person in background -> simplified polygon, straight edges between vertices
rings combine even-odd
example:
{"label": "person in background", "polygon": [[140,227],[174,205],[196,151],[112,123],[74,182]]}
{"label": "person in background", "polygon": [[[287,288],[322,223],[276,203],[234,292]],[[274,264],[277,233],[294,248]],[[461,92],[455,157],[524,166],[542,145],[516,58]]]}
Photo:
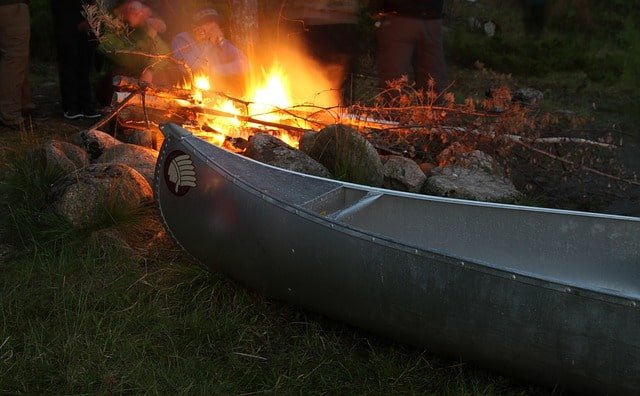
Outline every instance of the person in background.
{"label": "person in background", "polygon": [[220,17],[216,10],[207,8],[196,13],[192,18],[192,30],[178,34],[172,41],[173,56],[177,59],[186,63],[194,75],[202,73],[208,76],[213,90],[225,92],[235,95],[243,96],[245,78],[248,71],[248,61],[245,55],[225,38],[221,28]]}
{"label": "person in background", "polygon": [[94,1],[68,0],[59,0],[51,2],[55,32],[62,109],[64,117],[68,119],[87,118],[97,118],[102,115],[95,108],[91,79],[91,74],[94,66],[95,40],[92,36],[88,25],[83,15],[83,4],[90,4]]}
{"label": "person in background", "polygon": [[99,48],[105,55],[110,65],[110,76],[122,75],[135,77],[146,83],[170,84],[170,79],[168,75],[169,62],[164,56],[170,55],[170,50],[167,44],[159,37],[159,33],[164,32],[167,26],[161,19],[153,17],[151,9],[140,1],[125,0],[116,2],[113,14],[121,18],[132,31],[129,35],[122,32],[108,32],[101,37]]}
{"label": "person in background", "polygon": [[523,18],[526,34],[532,38],[538,38],[541,34],[546,23],[547,11],[547,4],[546,0],[523,0]]}
{"label": "person in background", "polygon": [[23,111],[28,111],[32,108],[30,93],[30,87],[28,82],[29,62],[30,19],[28,1],[10,0],[0,0],[0,126],[15,130],[20,130],[24,128],[24,119],[22,115]]}
{"label": "person in background", "polygon": [[343,101],[350,102],[350,96],[345,86],[354,69],[354,64],[362,44],[358,22],[362,8],[368,5],[369,1],[347,0],[287,0],[282,11],[284,25],[289,27],[293,33],[300,36],[314,60],[324,67],[329,73],[329,78],[333,81],[340,81],[339,86],[342,92]]}
{"label": "person in background", "polygon": [[387,89],[387,82],[397,80],[404,76],[411,78],[416,88],[424,90],[428,89],[430,77],[435,81],[435,92],[440,95],[448,85],[447,69],[444,56],[442,20],[443,0],[385,0],[376,2],[374,6],[381,18],[376,22],[377,30],[376,34],[378,45],[378,74],[380,81],[380,88]]}

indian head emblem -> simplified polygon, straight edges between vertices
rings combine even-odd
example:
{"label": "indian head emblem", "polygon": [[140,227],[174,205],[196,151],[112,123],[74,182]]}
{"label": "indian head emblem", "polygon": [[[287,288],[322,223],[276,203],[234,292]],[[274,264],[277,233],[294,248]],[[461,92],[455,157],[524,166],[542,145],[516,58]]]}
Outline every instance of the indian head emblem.
{"label": "indian head emblem", "polygon": [[168,189],[178,196],[183,196],[188,192],[191,187],[196,187],[196,175],[195,168],[190,156],[181,151],[177,150],[169,154],[165,162],[164,171],[165,179]]}

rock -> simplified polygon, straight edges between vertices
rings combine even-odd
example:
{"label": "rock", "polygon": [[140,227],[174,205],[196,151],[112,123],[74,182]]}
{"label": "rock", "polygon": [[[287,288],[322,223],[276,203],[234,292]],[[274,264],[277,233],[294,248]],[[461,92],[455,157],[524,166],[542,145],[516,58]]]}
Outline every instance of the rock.
{"label": "rock", "polygon": [[124,143],[128,143],[148,148],[155,149],[154,144],[154,133],[150,130],[126,129],[118,133],[118,139]]}
{"label": "rock", "polygon": [[336,179],[377,187],[382,186],[383,178],[382,162],[376,150],[357,130],[343,125],[331,125],[316,133],[312,132],[306,133],[300,141],[300,149],[314,159],[326,167]]}
{"label": "rock", "polygon": [[510,181],[506,179],[500,165],[490,155],[478,150],[464,152],[458,144],[454,143],[440,153],[437,158],[439,162],[448,164],[433,169],[423,188],[422,193],[473,200],[495,202],[512,202],[520,197],[520,193]]}
{"label": "rock", "polygon": [[66,172],[71,172],[89,165],[89,157],[86,151],[79,147],[71,143],[54,140],[49,140],[41,147],[42,156],[46,169],[60,169]]}
{"label": "rock", "polygon": [[420,192],[423,185],[426,180],[426,176],[419,166],[412,160],[401,156],[391,155],[386,158],[383,167],[383,172],[384,176],[383,187],[395,190],[412,192],[416,193]]}
{"label": "rock", "polygon": [[151,186],[153,183],[156,163],[158,154],[155,150],[131,144],[123,143],[106,149],[100,157],[96,159],[95,163],[105,164],[106,163],[116,163],[125,164],[142,174]]}
{"label": "rock", "polygon": [[89,155],[90,160],[93,160],[99,157],[107,149],[116,145],[121,144],[121,142],[108,134],[98,130],[86,130],[75,134],[72,138],[73,143],[85,149]]}
{"label": "rock", "polygon": [[153,200],[153,193],[149,184],[142,175],[132,168],[123,164],[92,164],[84,168],[69,174],[56,183],[52,188],[49,199],[53,204],[53,211],[77,227],[83,227],[98,224],[107,216],[106,209],[111,208],[133,208]]}
{"label": "rock", "polygon": [[455,165],[447,165],[449,166],[438,167],[432,170],[432,173],[425,183],[422,192],[428,194],[481,201],[496,202],[512,202],[520,197],[520,193],[510,181],[499,175],[489,172],[485,169],[479,168],[466,168]]}
{"label": "rock", "polygon": [[515,91],[513,95],[513,99],[527,104],[531,104],[536,103],[544,98],[544,92],[531,88],[520,88]]}
{"label": "rock", "polygon": [[434,164],[426,162],[419,164],[419,166],[420,168],[427,177],[431,174],[431,171],[437,166]]}
{"label": "rock", "polygon": [[245,153],[246,156],[261,162],[281,168],[302,173],[328,178],[332,177],[331,173],[324,166],[313,159],[303,152],[288,145],[272,135],[261,133],[252,136],[249,140]]}

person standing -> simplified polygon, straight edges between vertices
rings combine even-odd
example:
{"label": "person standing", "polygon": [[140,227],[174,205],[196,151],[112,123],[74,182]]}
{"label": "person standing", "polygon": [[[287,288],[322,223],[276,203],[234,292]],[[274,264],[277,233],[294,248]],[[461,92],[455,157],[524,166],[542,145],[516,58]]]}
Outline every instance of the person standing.
{"label": "person standing", "polygon": [[91,82],[91,73],[94,66],[95,42],[91,36],[90,29],[82,13],[84,5],[93,1],[69,0],[55,0],[51,2],[55,33],[57,52],[59,80],[62,108],[64,117],[68,119],[87,118],[96,118],[102,115],[95,109],[93,93]]}
{"label": "person standing", "polygon": [[435,91],[438,95],[445,90],[448,84],[447,69],[444,56],[442,20],[443,0],[384,0],[378,7],[381,18],[376,24],[377,28],[378,55],[378,72],[381,88],[387,88],[387,82],[397,80],[404,76],[409,77],[417,89],[428,90],[430,77],[435,81]]}
{"label": "person standing", "polygon": [[362,7],[368,5],[368,0],[287,0],[282,10],[282,21],[295,35],[299,35],[311,57],[328,71],[330,80],[338,81],[345,102],[350,100],[345,88],[349,75],[353,72],[355,60],[362,46],[361,33],[358,23]]}
{"label": "person standing", "polygon": [[28,84],[29,45],[30,35],[30,20],[28,0],[0,0],[0,125],[12,129],[24,129],[24,121],[22,114],[23,108],[30,103],[30,88]]}

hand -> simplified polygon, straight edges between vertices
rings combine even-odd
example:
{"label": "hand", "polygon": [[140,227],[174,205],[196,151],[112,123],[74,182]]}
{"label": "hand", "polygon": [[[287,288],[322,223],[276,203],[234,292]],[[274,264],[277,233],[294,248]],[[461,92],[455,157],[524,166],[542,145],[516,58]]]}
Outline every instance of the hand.
{"label": "hand", "polygon": [[167,30],[166,29],[166,24],[160,19],[151,17],[146,22],[148,31],[147,29],[148,34],[152,37],[155,37],[158,33],[162,33]]}
{"label": "hand", "polygon": [[153,80],[153,74],[151,70],[147,69],[145,69],[140,76],[139,80],[144,83],[151,84]]}

